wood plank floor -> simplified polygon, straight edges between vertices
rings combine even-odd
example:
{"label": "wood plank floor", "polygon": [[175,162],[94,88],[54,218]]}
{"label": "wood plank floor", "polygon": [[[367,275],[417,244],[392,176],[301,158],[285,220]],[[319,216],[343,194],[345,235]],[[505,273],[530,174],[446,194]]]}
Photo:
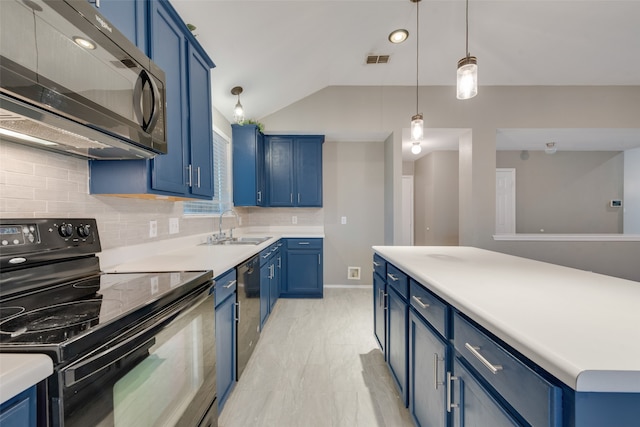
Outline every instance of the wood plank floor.
{"label": "wood plank floor", "polygon": [[316,426],[321,427],[339,426],[394,427],[413,426],[408,410],[401,403],[395,385],[373,336],[372,289],[338,288],[324,288],[324,299],[279,299],[269,319],[247,368],[228,400],[219,418],[219,427],[271,426],[286,427]]}

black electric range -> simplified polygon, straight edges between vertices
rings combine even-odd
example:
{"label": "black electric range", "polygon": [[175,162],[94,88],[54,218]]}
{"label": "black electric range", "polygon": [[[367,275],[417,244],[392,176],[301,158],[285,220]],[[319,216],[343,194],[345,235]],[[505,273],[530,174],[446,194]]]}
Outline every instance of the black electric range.
{"label": "black electric range", "polygon": [[[179,425],[216,425],[214,284],[212,271],[141,272],[137,273],[101,273],[98,254],[101,250],[96,221],[92,219],[0,219],[0,353],[45,353],[53,359],[54,374],[38,387],[42,406],[39,411],[39,426],[117,425],[116,419],[125,411],[129,417],[149,420],[149,411],[120,407],[122,390],[138,400],[153,393],[166,396],[183,381],[188,400],[177,399],[170,410]],[[181,368],[190,373],[162,386],[162,378]],[[146,383],[159,382],[150,388],[142,383],[140,377],[149,374]]]}
{"label": "black electric range", "polygon": [[129,325],[137,323],[212,279],[212,271],[180,272],[101,273],[98,258],[94,255],[101,250],[95,219],[89,219],[0,219],[0,352],[31,352],[46,353],[57,363],[66,363],[114,337]]}

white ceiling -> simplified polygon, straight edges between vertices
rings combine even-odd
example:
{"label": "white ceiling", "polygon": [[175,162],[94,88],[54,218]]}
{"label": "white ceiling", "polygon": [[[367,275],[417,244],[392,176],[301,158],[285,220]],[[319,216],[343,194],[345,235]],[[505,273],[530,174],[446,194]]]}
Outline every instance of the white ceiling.
{"label": "white ceiling", "polygon": [[[240,98],[248,118],[260,119],[328,86],[351,85],[415,85],[416,23],[416,4],[408,0],[171,0],[185,22],[196,26],[194,33],[216,64],[212,77],[214,106],[231,121],[236,97],[229,92],[234,85],[245,88]],[[555,1],[533,0],[469,0],[469,53],[478,57],[480,85],[640,85],[640,0],[569,0]],[[424,0],[419,3],[420,15],[420,85],[455,85],[456,62],[465,54],[465,2],[461,0]],[[405,43],[396,46],[387,41],[388,33],[399,28],[406,28],[411,35]],[[366,65],[365,60],[369,54],[391,55],[389,63],[384,65]]]}

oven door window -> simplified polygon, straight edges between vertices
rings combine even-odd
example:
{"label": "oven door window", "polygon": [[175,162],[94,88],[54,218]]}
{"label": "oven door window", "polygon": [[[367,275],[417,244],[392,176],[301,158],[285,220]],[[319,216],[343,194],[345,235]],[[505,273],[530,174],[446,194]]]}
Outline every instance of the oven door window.
{"label": "oven door window", "polygon": [[109,365],[101,368],[92,365],[91,369],[96,371],[64,390],[64,426],[153,426],[196,425],[212,404],[215,396],[215,338],[213,301],[209,298],[185,315],[180,317],[152,338],[147,337],[120,350],[116,361],[110,360]]}

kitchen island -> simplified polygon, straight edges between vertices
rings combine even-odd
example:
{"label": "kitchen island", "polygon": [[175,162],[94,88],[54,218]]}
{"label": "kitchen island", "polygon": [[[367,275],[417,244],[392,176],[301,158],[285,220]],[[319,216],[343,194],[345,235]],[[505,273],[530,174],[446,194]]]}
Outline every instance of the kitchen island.
{"label": "kitchen island", "polygon": [[[477,361],[486,367],[491,364],[490,356],[500,357],[503,349],[509,362],[511,357],[518,367],[534,372],[536,384],[544,383],[545,398],[550,420],[545,425],[585,426],[608,425],[637,425],[640,415],[640,299],[640,283],[470,247],[387,247],[375,246],[373,251],[386,262],[387,283],[394,284],[403,273],[408,277],[404,300],[407,308],[405,333],[406,385],[409,396],[408,403],[412,403],[411,389],[414,376],[411,349],[412,340],[409,314],[426,306],[416,294],[425,290],[447,309],[446,326],[441,333],[445,345],[450,345],[451,357],[446,363],[449,368],[459,362],[472,372]],[[501,396],[500,377],[514,374],[505,363],[484,373],[480,367],[476,374],[491,396],[500,401],[504,398],[507,413],[519,411],[518,405],[510,407],[509,396]],[[513,417],[516,422],[536,424],[524,415],[517,413]],[[480,347],[463,340],[488,340]],[[390,301],[398,292],[385,289]],[[445,419],[455,420],[456,415],[445,415]],[[445,395],[450,401],[454,394]],[[389,349],[391,355],[398,349]]]}

